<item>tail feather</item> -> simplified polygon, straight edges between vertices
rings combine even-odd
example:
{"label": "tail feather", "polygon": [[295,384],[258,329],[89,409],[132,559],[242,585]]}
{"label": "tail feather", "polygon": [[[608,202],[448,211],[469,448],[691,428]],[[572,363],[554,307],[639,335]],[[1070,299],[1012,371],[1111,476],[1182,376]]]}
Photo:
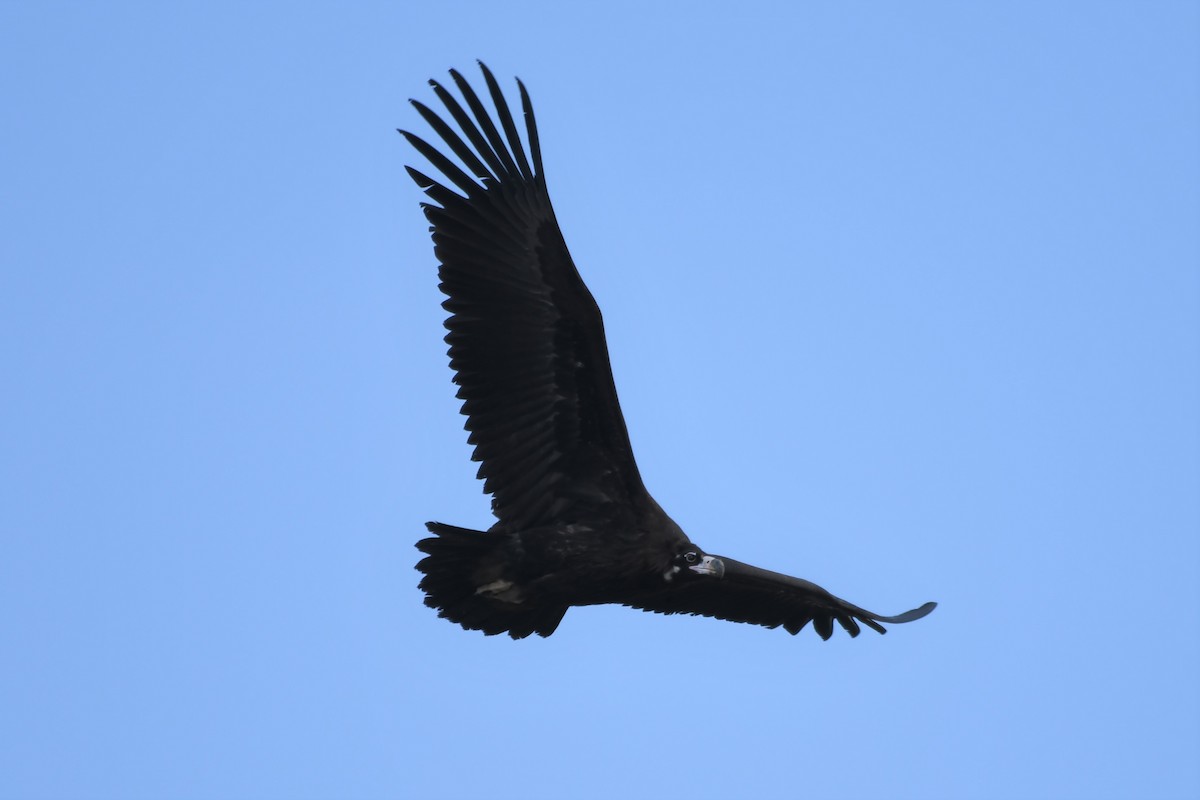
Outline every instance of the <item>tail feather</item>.
{"label": "tail feather", "polygon": [[524,638],[534,633],[546,637],[554,632],[566,611],[566,607],[507,602],[479,592],[481,585],[494,580],[503,564],[498,548],[499,538],[479,531],[429,521],[426,529],[437,535],[417,542],[417,548],[428,555],[415,565],[424,575],[418,587],[426,593],[425,604],[438,610],[438,615],[471,630],[481,630],[487,635],[506,633],[514,639]]}

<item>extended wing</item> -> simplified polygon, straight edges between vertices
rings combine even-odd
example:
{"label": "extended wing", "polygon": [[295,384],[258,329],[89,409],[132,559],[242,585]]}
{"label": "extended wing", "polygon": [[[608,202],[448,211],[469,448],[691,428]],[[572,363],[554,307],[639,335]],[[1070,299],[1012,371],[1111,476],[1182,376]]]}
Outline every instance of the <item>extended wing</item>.
{"label": "extended wing", "polygon": [[610,514],[642,508],[648,499],[635,463],[614,386],[600,311],[574,266],[555,217],[545,183],[534,114],[524,86],[518,81],[529,147],[528,159],[506,101],[490,71],[480,62],[499,125],[458,71],[449,72],[465,100],[466,109],[438,82],[429,81],[458,130],[418,101],[410,101],[467,171],[437,149],[409,132],[400,132],[442,175],[435,180],[410,167],[407,172],[436,204],[422,204],[431,228],[448,318],[446,340],[464,415],[485,491],[493,495],[492,509],[502,525],[518,531],[559,519],[584,506],[590,511],[607,508]]}
{"label": "extended wing", "polygon": [[790,634],[796,634],[810,622],[822,639],[830,639],[835,619],[853,638],[861,632],[859,621],[882,634],[887,632],[881,623],[896,624],[914,621],[928,615],[937,605],[931,602],[897,616],[882,616],[848,603],[811,582],[762,569],[721,556],[715,556],[724,566],[723,576],[683,581],[663,591],[627,604],[633,607],[660,613],[701,615],[773,628],[783,626]]}

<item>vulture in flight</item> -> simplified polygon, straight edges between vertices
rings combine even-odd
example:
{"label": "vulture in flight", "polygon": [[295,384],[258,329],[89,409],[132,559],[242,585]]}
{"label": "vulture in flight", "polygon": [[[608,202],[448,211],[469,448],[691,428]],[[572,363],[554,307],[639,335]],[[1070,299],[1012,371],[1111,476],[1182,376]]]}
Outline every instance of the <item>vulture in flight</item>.
{"label": "vulture in flight", "polygon": [[810,623],[823,640],[832,636],[835,621],[853,638],[863,625],[884,634],[884,625],[910,622],[928,615],[936,605],[931,602],[897,616],[882,616],[838,598],[816,584],[705,552],[668,516],[645,488],[636,464],[615,389],[600,311],[570,256],[548,195],[533,109],[524,85],[518,81],[525,131],[525,144],[494,75],[480,63],[494,115],[457,70],[449,72],[462,101],[436,81],[429,81],[448,118],[413,100],[412,104],[441,140],[441,150],[409,132],[399,131],[438,173],[433,178],[409,166],[407,171],[432,202],[422,204],[432,235],[447,318],[445,340],[475,459],[497,521],[486,533],[432,521],[426,525],[432,535],[416,545],[426,555],[418,564],[426,604],[463,628],[518,638],[552,635],[570,606],[613,603],[658,613],[700,615],[798,632]]}

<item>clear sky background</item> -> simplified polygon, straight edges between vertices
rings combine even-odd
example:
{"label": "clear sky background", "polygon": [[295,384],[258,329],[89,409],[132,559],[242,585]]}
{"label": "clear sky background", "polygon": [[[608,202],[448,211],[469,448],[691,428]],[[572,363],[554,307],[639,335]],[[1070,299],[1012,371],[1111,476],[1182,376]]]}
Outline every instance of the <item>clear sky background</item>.
{"label": "clear sky background", "polygon": [[[1200,791],[1200,73],[1198,4],[1190,2],[634,3],[0,3],[0,528],[0,797],[95,798],[1194,798]],[[930,618],[851,641],[607,607],[571,610],[553,638],[516,641],[460,630],[421,605],[413,546],[428,519],[486,528],[490,511],[471,463],[445,359],[433,252],[404,163],[421,164],[393,129],[427,130],[405,99],[433,100],[425,81],[455,66],[477,79],[474,58],[528,83],[538,114],[551,192],[571,250],[605,313],[615,375],[642,473],[656,498],[704,549],[807,578],[882,614],[940,601]]]}

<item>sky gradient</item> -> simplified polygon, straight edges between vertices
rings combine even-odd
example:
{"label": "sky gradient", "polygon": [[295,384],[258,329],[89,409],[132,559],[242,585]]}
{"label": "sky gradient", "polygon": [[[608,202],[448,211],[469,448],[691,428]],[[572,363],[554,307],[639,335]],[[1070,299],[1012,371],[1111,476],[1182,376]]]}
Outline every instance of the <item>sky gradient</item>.
{"label": "sky gradient", "polygon": [[[1200,791],[1200,18],[1196,2],[747,4],[710,11],[675,3],[309,4],[7,2],[0,6],[0,533],[0,798],[793,798],[1194,798]],[[414,545],[427,519],[480,528],[490,525],[446,366],[435,258],[405,164],[424,166],[393,129],[428,132],[406,98],[435,102],[425,81],[455,66],[479,85],[474,59],[483,58],[515,99],[514,75],[527,83],[537,112],[549,188],[570,250],[603,310],[618,390],[645,483],[663,507],[704,549],[806,578],[884,615],[938,600],[930,618],[850,640],[604,607],[570,610],[554,637],[516,642],[460,630],[421,605]]]}

